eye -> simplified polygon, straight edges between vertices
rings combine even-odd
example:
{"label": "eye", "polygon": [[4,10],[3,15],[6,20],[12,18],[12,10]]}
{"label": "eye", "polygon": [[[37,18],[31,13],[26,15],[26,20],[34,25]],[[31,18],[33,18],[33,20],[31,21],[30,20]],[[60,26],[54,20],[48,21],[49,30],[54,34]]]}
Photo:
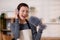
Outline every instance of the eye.
{"label": "eye", "polygon": [[25,10],[22,10],[23,13]]}
{"label": "eye", "polygon": [[26,13],[29,13],[29,11],[26,11]]}

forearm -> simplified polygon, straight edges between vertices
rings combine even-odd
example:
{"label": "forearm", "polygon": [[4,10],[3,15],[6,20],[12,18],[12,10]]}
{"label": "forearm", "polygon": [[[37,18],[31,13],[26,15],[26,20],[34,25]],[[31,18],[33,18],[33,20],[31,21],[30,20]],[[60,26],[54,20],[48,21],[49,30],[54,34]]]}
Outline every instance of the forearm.
{"label": "forearm", "polygon": [[45,28],[45,25],[41,24],[39,26],[39,30],[38,31],[35,35],[35,40],[40,40],[41,38],[42,33]]}
{"label": "forearm", "polygon": [[19,27],[15,24],[11,24],[11,32],[12,32],[15,39],[19,38],[20,34],[19,36]]}

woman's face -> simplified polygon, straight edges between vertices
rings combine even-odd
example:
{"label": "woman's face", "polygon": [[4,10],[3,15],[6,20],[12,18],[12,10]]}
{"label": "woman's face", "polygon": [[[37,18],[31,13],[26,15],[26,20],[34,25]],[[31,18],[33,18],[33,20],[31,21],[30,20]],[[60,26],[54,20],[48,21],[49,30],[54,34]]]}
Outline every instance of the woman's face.
{"label": "woman's face", "polygon": [[28,16],[29,10],[29,8],[25,6],[22,6],[19,11],[19,16],[21,20],[25,20]]}

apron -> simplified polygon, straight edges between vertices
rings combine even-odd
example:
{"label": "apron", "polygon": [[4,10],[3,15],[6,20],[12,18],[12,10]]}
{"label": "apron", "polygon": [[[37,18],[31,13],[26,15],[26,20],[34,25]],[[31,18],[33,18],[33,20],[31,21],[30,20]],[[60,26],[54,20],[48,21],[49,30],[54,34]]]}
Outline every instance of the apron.
{"label": "apron", "polygon": [[25,29],[20,31],[20,40],[33,40],[32,37],[32,33],[31,28],[28,21],[26,19],[26,21],[28,25],[29,29]]}
{"label": "apron", "polygon": [[32,40],[32,34],[31,29],[24,29],[26,30],[21,30],[20,33],[20,40]]}

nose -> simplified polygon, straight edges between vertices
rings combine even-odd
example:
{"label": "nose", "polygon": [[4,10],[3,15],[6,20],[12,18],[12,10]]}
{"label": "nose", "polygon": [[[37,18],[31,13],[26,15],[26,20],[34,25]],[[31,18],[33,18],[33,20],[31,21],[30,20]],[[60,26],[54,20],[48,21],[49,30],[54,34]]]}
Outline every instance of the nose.
{"label": "nose", "polygon": [[24,16],[27,16],[28,14],[29,13],[25,11],[24,14]]}

